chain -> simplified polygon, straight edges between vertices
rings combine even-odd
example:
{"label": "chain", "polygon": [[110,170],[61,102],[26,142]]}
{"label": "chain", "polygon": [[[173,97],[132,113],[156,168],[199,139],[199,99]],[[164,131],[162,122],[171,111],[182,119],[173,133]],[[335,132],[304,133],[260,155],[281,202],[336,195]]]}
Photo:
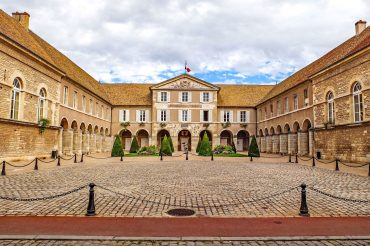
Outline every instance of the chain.
{"label": "chain", "polygon": [[0,199],[4,200],[15,201],[39,201],[52,199],[69,195],[70,194],[77,192],[87,187],[89,185],[86,185],[79,187],[69,191],[59,194],[46,197],[32,198],[15,198],[0,196]]}
{"label": "chain", "polygon": [[113,157],[95,157],[87,155],[84,155],[84,157],[87,157],[95,159],[106,159],[115,158]]}
{"label": "chain", "polygon": [[279,156],[275,156],[273,157],[269,156],[265,156],[255,157],[258,158],[268,158],[272,159],[285,158],[286,156],[281,155]]}
{"label": "chain", "polygon": [[316,158],[315,159],[315,160],[321,163],[326,164],[330,164],[336,162],[336,160],[330,161],[323,161]]}
{"label": "chain", "polygon": [[309,159],[304,159],[299,156],[297,156],[298,158],[299,159],[303,161],[308,161],[313,159],[315,157],[307,158]]}
{"label": "chain", "polygon": [[322,191],[312,187],[308,187],[309,189],[314,191],[316,192],[335,199],[351,202],[364,203],[370,203],[370,200],[358,200],[349,198],[345,198],[333,195]]}
{"label": "chain", "polygon": [[49,161],[45,161],[41,159],[37,158],[40,162],[46,163],[50,163],[56,161],[56,159],[54,159]]}
{"label": "chain", "polygon": [[358,168],[359,167],[363,167],[369,165],[370,165],[370,163],[365,163],[361,165],[362,164],[354,166],[347,163],[345,163],[341,161],[339,161],[340,163],[348,167]]}
{"label": "chain", "polygon": [[72,160],[74,158],[74,154],[71,158],[64,158],[61,156],[59,157],[63,160]]}
{"label": "chain", "polygon": [[18,165],[20,166],[12,164],[8,162],[4,162],[7,164],[11,166],[16,168],[21,167],[25,167],[30,165],[37,159],[33,159],[32,161],[24,165]]}

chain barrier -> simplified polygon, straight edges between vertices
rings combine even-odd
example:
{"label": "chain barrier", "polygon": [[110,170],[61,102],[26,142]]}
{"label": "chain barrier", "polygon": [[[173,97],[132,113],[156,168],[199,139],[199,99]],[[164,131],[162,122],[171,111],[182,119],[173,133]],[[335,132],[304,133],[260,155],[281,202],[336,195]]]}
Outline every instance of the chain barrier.
{"label": "chain barrier", "polygon": [[59,157],[63,160],[71,160],[76,156],[74,155],[70,158],[64,158],[61,156]]}
{"label": "chain barrier", "polygon": [[339,160],[340,163],[348,167],[358,168],[359,167],[363,167],[369,165],[370,165],[370,163],[365,163],[361,165],[362,164],[358,165],[352,165]]}
{"label": "chain barrier", "polygon": [[335,161],[337,160],[329,161],[323,161],[319,159],[318,160],[315,156],[314,159],[319,162],[325,164],[329,164],[337,162]]}
{"label": "chain barrier", "polygon": [[19,201],[23,202],[32,201],[37,201],[48,200],[60,197],[66,196],[73,193],[77,192],[87,187],[89,185],[85,185],[76,188],[69,191],[58,194],[45,197],[31,198],[14,198],[10,197],[0,196],[0,199],[4,200],[13,201]]}
{"label": "chain barrier", "polygon": [[84,154],[84,157],[88,157],[94,159],[106,159],[115,158],[113,157],[95,157]]}
{"label": "chain barrier", "polygon": [[56,161],[58,160],[56,159],[54,159],[49,161],[45,161],[41,159],[37,158],[38,160],[39,161],[45,163],[50,163]]}
{"label": "chain barrier", "polygon": [[121,193],[105,187],[99,185],[95,185],[101,189],[126,198],[143,202],[148,203],[159,205],[172,207],[189,208],[211,208],[224,207],[237,206],[254,202],[256,202],[269,199],[290,192],[294,190],[299,190],[300,186],[296,186],[286,190],[263,197],[257,198],[251,198],[248,200],[241,201],[237,203],[230,203],[214,205],[202,206],[196,206],[192,204],[188,205],[183,205],[179,204],[169,203],[162,202],[149,200],[147,199],[139,198],[125,194]]}
{"label": "chain barrier", "polygon": [[281,155],[279,156],[273,156],[275,157],[269,156],[265,156],[255,157],[258,158],[268,158],[273,159],[284,158],[287,156]]}
{"label": "chain barrier", "polygon": [[22,165],[15,165],[8,162],[4,162],[8,165],[16,168],[23,167],[25,167],[30,165],[38,158],[36,158],[34,159],[30,162],[26,164]]}
{"label": "chain barrier", "polygon": [[305,159],[301,158],[303,157],[297,156],[299,160],[304,161],[309,161],[313,159],[315,157],[311,157],[307,159]]}
{"label": "chain barrier", "polygon": [[370,203],[370,200],[361,200],[357,199],[345,198],[333,195],[320,190],[313,187],[309,187],[309,189],[320,194],[336,199],[349,202],[364,203]]}

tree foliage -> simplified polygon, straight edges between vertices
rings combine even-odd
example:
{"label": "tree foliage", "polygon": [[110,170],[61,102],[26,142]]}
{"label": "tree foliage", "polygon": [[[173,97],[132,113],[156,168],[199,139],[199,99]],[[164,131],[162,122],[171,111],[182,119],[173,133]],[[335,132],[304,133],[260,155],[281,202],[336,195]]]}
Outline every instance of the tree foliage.
{"label": "tree foliage", "polygon": [[134,136],[132,141],[130,149],[130,153],[137,153],[139,149],[138,141],[137,140],[136,136]]}
{"label": "tree foliage", "polygon": [[161,151],[163,155],[172,156],[172,153],[170,143],[167,137],[168,136],[165,136],[162,141],[161,146]]}
{"label": "tree foliage", "polygon": [[123,155],[123,148],[120,137],[117,135],[115,138],[115,139],[112,149],[111,153],[111,157],[119,157]]}
{"label": "tree foliage", "polygon": [[209,135],[205,132],[199,148],[199,152],[198,152],[200,156],[210,156],[212,154],[212,150],[208,136]]}
{"label": "tree foliage", "polygon": [[257,143],[255,136],[253,134],[251,141],[248,152],[248,156],[256,157],[260,157],[260,153]]}

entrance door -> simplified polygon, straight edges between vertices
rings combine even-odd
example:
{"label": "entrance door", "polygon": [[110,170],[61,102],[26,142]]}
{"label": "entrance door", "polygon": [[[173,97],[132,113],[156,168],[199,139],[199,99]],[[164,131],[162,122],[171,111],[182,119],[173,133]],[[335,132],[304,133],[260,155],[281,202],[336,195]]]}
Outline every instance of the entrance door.
{"label": "entrance door", "polygon": [[125,150],[128,151],[130,150],[131,144],[131,138],[125,138]]}
{"label": "entrance door", "polygon": [[143,147],[148,147],[149,145],[149,139],[147,138],[141,138],[140,141],[140,146]]}
{"label": "entrance door", "polygon": [[244,139],[237,139],[237,151],[243,151],[243,147]]}
{"label": "entrance door", "polygon": [[188,149],[189,147],[189,137],[180,137],[181,151],[185,151],[187,147]]}

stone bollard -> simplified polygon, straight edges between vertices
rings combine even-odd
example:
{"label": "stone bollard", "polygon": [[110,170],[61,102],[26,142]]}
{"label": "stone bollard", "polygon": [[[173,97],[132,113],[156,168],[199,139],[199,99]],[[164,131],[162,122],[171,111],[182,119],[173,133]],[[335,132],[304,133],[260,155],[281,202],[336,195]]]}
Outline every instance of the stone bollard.
{"label": "stone bollard", "polygon": [[315,157],[312,157],[312,167],[315,167]]}
{"label": "stone bollard", "polygon": [[77,163],[77,154],[75,152],[74,159],[74,163]]}
{"label": "stone bollard", "polygon": [[301,203],[299,215],[302,216],[308,216],[306,217],[310,216],[308,209],[307,201],[306,196],[306,187],[307,187],[305,183],[302,183],[300,187],[301,187]]}
{"label": "stone bollard", "polygon": [[188,150],[186,153],[186,160],[188,160]]}
{"label": "stone bollard", "polygon": [[291,154],[289,154],[289,157],[288,162],[291,163],[292,162],[291,159]]}
{"label": "stone bollard", "polygon": [[83,163],[83,158],[84,154],[82,154],[81,157],[80,162]]}
{"label": "stone bollard", "polygon": [[163,154],[161,150],[160,153],[160,161],[163,161]]}
{"label": "stone bollard", "polygon": [[[214,161],[214,154],[212,150],[211,155],[211,161]],[[369,165],[370,167],[370,164]]]}
{"label": "stone bollard", "polygon": [[1,175],[4,176],[6,175],[5,165],[6,165],[5,159],[2,163],[2,170]]}
{"label": "stone bollard", "polygon": [[298,163],[298,155],[296,153],[295,159],[295,163]]}
{"label": "stone bollard", "polygon": [[337,159],[335,160],[336,164],[335,171],[339,171],[339,160]]}
{"label": "stone bollard", "polygon": [[122,163],[123,159],[123,153],[121,153],[120,160]]}
{"label": "stone bollard", "polygon": [[38,170],[38,159],[36,156],[35,161],[35,163],[34,170]]}
{"label": "stone bollard", "polygon": [[369,178],[370,176],[370,162],[368,165],[369,166],[368,173]]}
{"label": "stone bollard", "polygon": [[61,165],[60,160],[60,156],[58,154],[58,159],[57,166],[60,166]]}
{"label": "stone bollard", "polygon": [[96,215],[95,210],[95,203],[94,199],[95,201],[94,190],[95,185],[94,183],[90,183],[89,186],[90,187],[89,192],[89,198],[87,210],[86,216],[94,216]]}
{"label": "stone bollard", "polygon": [[253,162],[253,156],[250,156],[250,162]]}

